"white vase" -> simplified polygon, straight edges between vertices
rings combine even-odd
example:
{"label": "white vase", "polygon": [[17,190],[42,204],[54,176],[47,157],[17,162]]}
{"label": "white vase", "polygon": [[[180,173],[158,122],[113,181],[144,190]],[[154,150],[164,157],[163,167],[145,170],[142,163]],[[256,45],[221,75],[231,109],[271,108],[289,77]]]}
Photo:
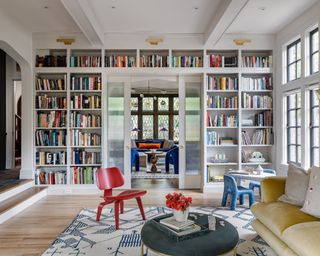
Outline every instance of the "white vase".
{"label": "white vase", "polygon": [[189,206],[185,211],[181,211],[173,209],[173,214],[175,218],[176,221],[179,222],[183,222],[187,221],[189,213]]}

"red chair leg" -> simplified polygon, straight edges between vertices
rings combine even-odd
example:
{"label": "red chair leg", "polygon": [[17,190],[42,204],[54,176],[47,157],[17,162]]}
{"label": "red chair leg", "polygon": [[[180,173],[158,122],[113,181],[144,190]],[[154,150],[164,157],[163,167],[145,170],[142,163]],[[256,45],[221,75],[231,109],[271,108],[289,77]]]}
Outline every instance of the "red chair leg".
{"label": "red chair leg", "polygon": [[143,220],[146,220],[144,211],[142,202],[141,197],[137,197],[136,200],[138,204],[140,211],[140,212],[142,216]]}
{"label": "red chair leg", "polygon": [[97,210],[96,221],[100,221],[100,218],[103,207],[107,204],[109,203],[105,202],[101,202],[99,205]]}
{"label": "red chair leg", "polygon": [[124,212],[124,201],[121,201],[120,204],[120,213],[123,214]]}
{"label": "red chair leg", "polygon": [[115,227],[117,231],[119,228],[119,211],[120,203],[122,202],[116,201],[115,204],[114,208],[115,212]]}

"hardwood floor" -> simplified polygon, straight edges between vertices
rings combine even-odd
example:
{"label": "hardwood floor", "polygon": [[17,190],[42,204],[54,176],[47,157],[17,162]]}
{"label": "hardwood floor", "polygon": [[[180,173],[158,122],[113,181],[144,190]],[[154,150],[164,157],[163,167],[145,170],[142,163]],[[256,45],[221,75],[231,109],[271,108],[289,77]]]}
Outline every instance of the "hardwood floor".
{"label": "hardwood floor", "polygon": [[[69,195],[65,196],[48,196],[31,206],[21,213],[17,215],[0,226],[0,256],[16,256],[21,255],[25,256],[36,255],[41,255],[42,252],[47,249],[56,236],[60,234],[70,223],[82,208],[96,208],[100,200],[99,195],[78,196]],[[193,198],[193,205],[197,205],[218,206],[220,202],[221,194],[220,190],[216,193],[203,195],[200,191],[194,190],[182,190],[183,193]],[[144,206],[153,205],[164,206],[164,196],[173,189],[148,189],[147,195],[143,197]],[[129,201],[124,206],[136,206],[136,201]]]}

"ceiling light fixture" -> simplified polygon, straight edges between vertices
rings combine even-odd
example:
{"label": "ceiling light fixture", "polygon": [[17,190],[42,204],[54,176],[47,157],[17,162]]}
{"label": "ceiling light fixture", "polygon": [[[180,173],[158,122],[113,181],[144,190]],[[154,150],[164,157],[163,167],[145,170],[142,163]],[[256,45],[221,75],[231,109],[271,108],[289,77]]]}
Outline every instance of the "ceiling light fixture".
{"label": "ceiling light fixture", "polygon": [[163,43],[164,39],[163,41],[163,38],[155,37],[148,37],[145,41],[151,45],[158,45],[159,43]]}
{"label": "ceiling light fixture", "polygon": [[57,37],[56,42],[60,43],[64,43],[66,45],[70,45],[75,42],[75,39],[73,38],[58,38]]}
{"label": "ceiling light fixture", "polygon": [[249,39],[234,39],[233,41],[237,46],[241,46],[245,44],[246,43],[251,43],[251,40]]}
{"label": "ceiling light fixture", "polygon": [[260,7],[258,7],[258,10],[263,11],[267,10],[266,9],[266,7],[264,6]]}

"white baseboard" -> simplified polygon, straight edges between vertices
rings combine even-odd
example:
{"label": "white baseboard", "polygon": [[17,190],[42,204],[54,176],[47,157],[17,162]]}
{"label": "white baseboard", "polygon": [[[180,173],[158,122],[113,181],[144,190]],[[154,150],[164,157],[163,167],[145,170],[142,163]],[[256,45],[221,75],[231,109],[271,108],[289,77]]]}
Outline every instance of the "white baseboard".
{"label": "white baseboard", "polygon": [[0,214],[0,225],[11,218],[24,210],[47,195],[47,189],[45,189],[24,201],[19,204]]}

